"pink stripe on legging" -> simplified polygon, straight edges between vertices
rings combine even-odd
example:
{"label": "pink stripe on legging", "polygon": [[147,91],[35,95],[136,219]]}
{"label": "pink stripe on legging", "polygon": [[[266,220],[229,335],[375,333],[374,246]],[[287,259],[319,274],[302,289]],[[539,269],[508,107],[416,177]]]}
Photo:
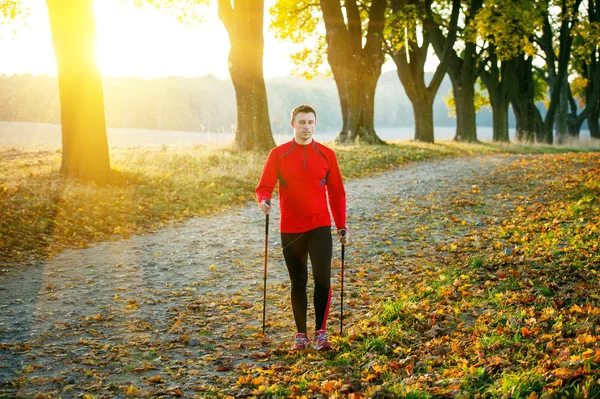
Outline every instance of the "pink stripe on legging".
{"label": "pink stripe on legging", "polygon": [[331,298],[332,294],[332,290],[330,286],[330,288],[327,303],[327,305],[325,311],[322,325],[320,329],[321,330],[326,330],[327,321],[330,308]]}

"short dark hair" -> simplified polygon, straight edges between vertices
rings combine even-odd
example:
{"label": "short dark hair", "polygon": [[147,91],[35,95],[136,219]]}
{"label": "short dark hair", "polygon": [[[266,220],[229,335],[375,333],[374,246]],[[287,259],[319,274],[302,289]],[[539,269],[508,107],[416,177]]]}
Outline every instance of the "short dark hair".
{"label": "short dark hair", "polygon": [[315,121],[317,116],[315,111],[313,107],[309,105],[305,104],[304,104],[296,106],[292,111],[291,114],[291,119],[292,123],[294,121],[294,117],[299,113],[313,113],[315,116]]}

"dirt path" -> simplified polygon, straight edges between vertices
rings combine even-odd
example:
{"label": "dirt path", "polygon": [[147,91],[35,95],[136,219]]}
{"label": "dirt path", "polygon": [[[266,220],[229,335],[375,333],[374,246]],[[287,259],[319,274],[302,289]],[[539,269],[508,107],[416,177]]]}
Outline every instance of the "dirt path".
{"label": "dirt path", "polygon": [[[40,392],[66,398],[89,393],[97,397],[124,397],[127,387],[134,386],[145,396],[166,395],[193,397],[194,393],[219,389],[221,394],[245,395],[233,389],[237,378],[247,369],[276,362],[289,346],[293,323],[288,297],[287,273],[279,250],[278,211],[273,216],[271,222],[268,298],[268,340],[258,339],[262,318],[262,290],[264,218],[253,203],[236,211],[216,217],[189,220],[179,227],[169,228],[154,234],[98,244],[86,249],[65,251],[50,262],[17,268],[0,267],[0,397],[28,397]],[[491,173],[498,165],[512,162],[520,156],[490,156],[477,158],[450,159],[410,165],[375,177],[347,182],[349,223],[353,241],[347,256],[347,278],[348,301],[345,313],[347,327],[365,315],[367,300],[360,302],[363,288],[354,283],[361,277],[361,260],[381,256],[397,256],[399,270],[425,247],[435,247],[451,241],[464,231],[451,231],[432,220],[427,235],[415,230],[416,218],[428,217],[416,212],[440,203],[440,193],[470,191],[474,185],[486,184],[492,188]],[[335,278],[330,326],[337,331],[339,320],[339,279]],[[466,223],[474,227],[480,222],[475,212]],[[336,259],[333,266],[338,272],[339,263]]]}

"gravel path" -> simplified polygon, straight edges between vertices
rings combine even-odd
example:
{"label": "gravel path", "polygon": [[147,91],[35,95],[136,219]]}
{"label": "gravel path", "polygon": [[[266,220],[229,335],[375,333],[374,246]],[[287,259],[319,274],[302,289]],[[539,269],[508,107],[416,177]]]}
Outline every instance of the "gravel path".
{"label": "gravel path", "polygon": [[[48,262],[15,268],[0,264],[0,397],[26,396],[41,392],[61,392],[62,397],[74,397],[93,388],[94,384],[110,381],[115,386],[142,385],[149,374],[134,374],[136,370],[165,374],[177,364],[193,361],[198,369],[195,382],[190,379],[165,386],[191,388],[210,376],[203,366],[227,369],[258,360],[247,354],[223,357],[220,349],[242,332],[256,333],[261,326],[264,218],[253,203],[225,215],[192,219],[180,226],[120,241],[99,243],[87,249],[67,250]],[[377,176],[347,182],[349,223],[352,243],[347,256],[348,278],[360,268],[361,248],[373,247],[374,234],[383,222],[388,229],[410,234],[410,221],[402,215],[380,221],[380,215],[391,210],[392,205],[401,202],[407,206],[423,207],[449,188],[468,190],[475,184],[487,179],[497,165],[513,162],[519,156],[489,156],[483,157],[450,159],[412,164]],[[277,208],[271,219],[269,271],[269,336],[271,346],[287,347],[292,330],[292,317],[288,302],[287,272],[280,253],[278,231],[279,218]],[[169,356],[139,348],[151,343],[171,352]],[[331,323],[337,326],[339,314],[332,310]],[[449,236],[439,235],[431,238],[438,241],[451,240]],[[404,257],[413,256],[411,246],[406,246]],[[202,315],[185,322],[192,311]],[[348,324],[354,315],[349,310]],[[277,311],[284,315],[274,320]],[[339,307],[334,298],[332,309]]]}

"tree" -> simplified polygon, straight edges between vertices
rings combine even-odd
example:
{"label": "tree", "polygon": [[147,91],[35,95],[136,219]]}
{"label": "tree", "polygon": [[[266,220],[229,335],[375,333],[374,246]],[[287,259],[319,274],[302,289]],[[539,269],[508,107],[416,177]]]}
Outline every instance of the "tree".
{"label": "tree", "polygon": [[517,141],[526,142],[531,142],[535,141],[536,133],[542,130],[542,126],[543,122],[541,116],[536,107],[536,99],[540,99],[539,94],[541,84],[540,79],[533,72],[533,61],[536,55],[529,55],[521,52],[513,62],[512,66],[509,70],[509,80],[513,82],[510,86],[510,92],[511,102],[516,120],[516,135]]}
{"label": "tree", "polygon": [[481,43],[483,56],[479,64],[478,74],[488,90],[490,103],[493,114],[493,141],[509,142],[508,119],[508,112],[511,92],[517,89],[517,81],[514,77],[514,67],[520,53],[531,57],[536,53],[531,38],[540,29],[542,22],[542,15],[536,7],[534,3],[528,0],[507,2],[498,0],[486,0],[485,5],[477,13],[469,31],[472,41]]}
{"label": "tree", "polygon": [[[582,0],[558,0],[558,6],[560,10],[557,21],[553,21],[552,15],[548,10],[544,21],[542,34],[537,41],[539,46],[543,52],[546,68],[535,69],[541,74],[545,73],[545,78],[550,90],[550,99],[545,118],[543,118],[542,128],[536,138],[537,141],[553,144],[553,129],[561,99],[564,95],[563,85],[568,85],[567,79],[573,41],[573,30],[577,23],[579,6]],[[548,3],[548,9],[553,4]]]}
{"label": "tree", "polygon": [[[443,18],[435,12],[435,8],[432,0],[426,0],[427,19],[425,28],[431,32],[432,44],[439,59],[445,58],[445,52],[449,52],[448,57],[447,73],[450,77],[452,84],[456,109],[457,124],[455,137],[455,141],[477,142],[475,99],[475,83],[477,79],[477,63],[480,58],[476,44],[465,35],[465,29],[469,27],[474,17],[483,4],[483,0],[470,0],[463,6],[467,7],[462,11],[464,24],[459,24],[460,18],[456,23],[452,22],[446,26],[442,25]],[[454,43],[447,40],[450,35],[457,35],[460,39],[461,54],[457,53],[456,46],[450,48]],[[442,27],[446,33],[442,31]]]}
{"label": "tree", "polygon": [[231,48],[229,56],[229,72],[236,92],[238,125],[236,129],[235,142],[238,148],[246,150],[267,150],[275,146],[271,130],[268,112],[267,96],[263,72],[263,62],[264,42],[263,31],[264,9],[264,0],[235,0],[235,9],[232,5],[230,0],[218,0],[219,10],[219,16],[226,28],[230,39]]}
{"label": "tree", "polygon": [[[423,0],[391,0],[391,13],[389,17],[389,28],[386,32],[386,51],[397,66],[397,74],[413,107],[415,126],[414,140],[433,143],[434,141],[433,102],[446,71],[449,51],[455,39],[455,35],[448,35],[447,42],[444,46],[445,51],[429,84],[425,83],[425,72],[424,68],[431,42],[431,31],[423,29],[423,23],[425,12]],[[450,25],[456,25],[459,12],[459,0],[453,0],[455,4],[451,17]],[[419,30],[422,35],[420,46],[418,41]]]}
{"label": "tree", "polygon": [[[358,141],[369,144],[380,144],[385,143],[377,136],[374,126],[374,109],[375,91],[385,57],[383,49],[383,31],[385,23],[386,0],[373,0],[360,3],[355,0],[345,1],[343,8],[339,0],[320,0],[319,5],[325,30],[324,34],[327,60],[335,81],[340,101],[343,125],[337,139],[342,143]],[[325,49],[319,27],[319,21],[310,20],[318,15],[317,4],[305,1],[279,0],[271,12],[275,18],[272,26],[276,29],[279,37],[298,43],[307,42],[317,43],[316,49],[305,48],[294,59],[308,67],[308,72],[314,72],[323,59],[323,54],[314,54],[313,52]]]}
{"label": "tree", "polygon": [[94,181],[101,184],[108,182],[110,166],[104,109],[102,82],[96,58],[96,31],[92,0],[47,0],[50,25],[57,64],[61,111],[62,139],[62,159],[61,172],[65,175]]}
{"label": "tree", "polygon": [[[217,0],[219,17],[227,30],[231,47],[229,55],[229,71],[236,94],[237,110],[237,124],[234,143],[236,147],[242,150],[269,150],[275,146],[268,111],[267,96],[263,72],[264,39],[263,35],[264,13],[264,0]],[[138,5],[145,4],[174,11],[176,16],[183,21],[200,19],[195,6],[208,4],[207,0],[132,0]]]}
{"label": "tree", "polygon": [[[575,77],[570,85],[566,84],[563,93],[566,101],[560,103],[563,109],[559,110],[559,115],[565,115],[566,130],[569,136],[578,137],[581,126],[587,117],[591,137],[600,139],[600,130],[598,124],[598,116],[600,104],[600,0],[588,0],[584,13],[587,13],[587,18],[582,19],[574,29],[572,67],[575,72]],[[559,132],[559,143],[564,137],[564,127]],[[575,96],[579,99],[579,105],[584,105],[584,109],[580,112]]]}
{"label": "tree", "polygon": [[[349,0],[345,2],[345,8],[347,19],[345,23],[341,5],[339,0],[320,0],[327,35],[327,58],[336,82],[340,97],[343,119],[343,126],[339,136],[339,142],[353,142],[357,136],[362,142],[373,144],[382,144],[383,142],[377,135],[374,128],[374,107],[375,91],[385,57],[383,50],[383,31],[385,19],[386,0],[372,0],[367,13],[361,13],[356,0]],[[365,34],[365,39],[363,47],[363,30],[362,23],[365,19],[369,19]]]}

